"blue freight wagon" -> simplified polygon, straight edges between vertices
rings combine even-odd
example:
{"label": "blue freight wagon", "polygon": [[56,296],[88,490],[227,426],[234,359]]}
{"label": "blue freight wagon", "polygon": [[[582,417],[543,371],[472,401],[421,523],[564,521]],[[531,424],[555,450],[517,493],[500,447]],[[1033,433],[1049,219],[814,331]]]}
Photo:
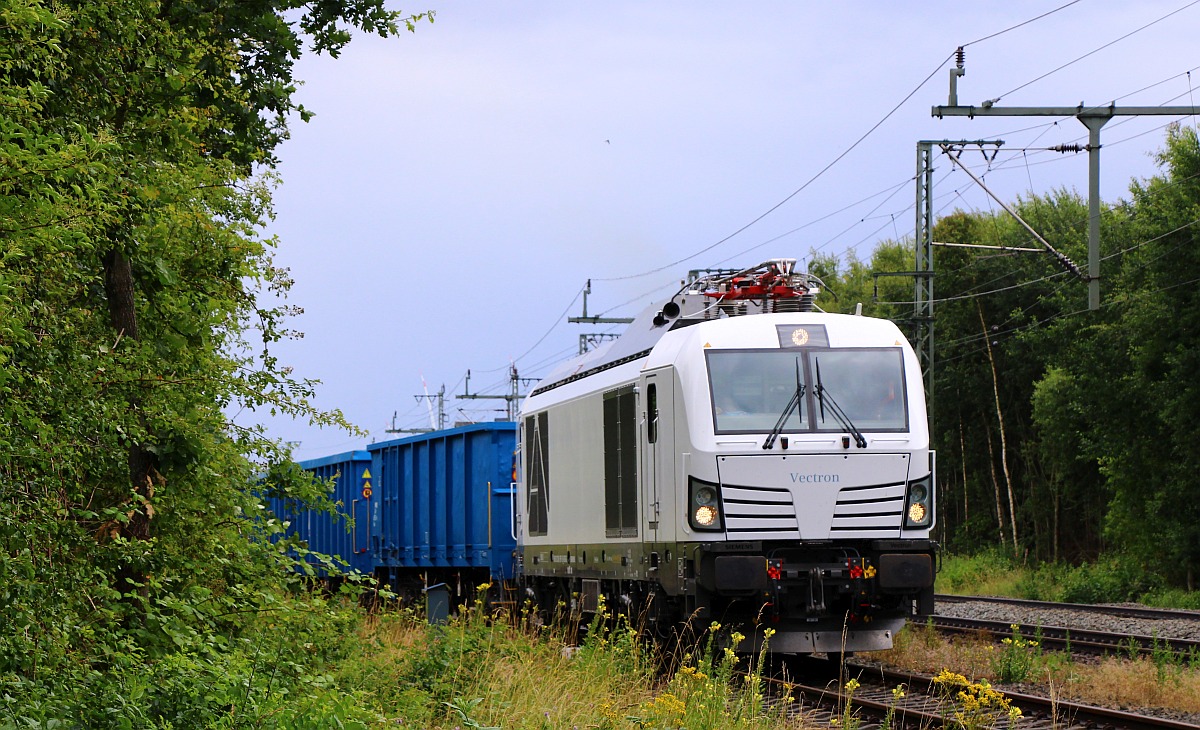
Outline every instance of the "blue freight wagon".
{"label": "blue freight wagon", "polygon": [[416,599],[422,587],[445,582],[460,600],[467,597],[481,584],[513,579],[517,567],[514,476],[517,426],[512,422],[491,422],[463,426],[370,445],[368,449],[377,488],[370,505],[370,552],[378,578],[406,597]]}
{"label": "blue freight wagon", "polygon": [[[338,516],[306,509],[279,498],[271,498],[270,503],[272,511],[282,519],[288,521],[287,534],[297,536],[304,540],[310,550],[340,557],[354,570],[370,574],[375,570],[374,559],[369,550],[370,513],[368,507],[373,496],[371,455],[368,451],[357,450],[336,455],[299,462],[300,467],[320,478],[333,481],[331,499],[339,504]],[[354,519],[353,527],[348,529],[347,516]]]}

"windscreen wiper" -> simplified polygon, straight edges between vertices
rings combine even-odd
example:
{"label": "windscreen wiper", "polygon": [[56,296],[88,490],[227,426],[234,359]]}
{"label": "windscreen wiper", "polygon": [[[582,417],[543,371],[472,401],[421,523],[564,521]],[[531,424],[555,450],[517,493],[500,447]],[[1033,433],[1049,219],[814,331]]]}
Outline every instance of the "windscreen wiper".
{"label": "windscreen wiper", "polygon": [[797,410],[799,416],[803,419],[802,408],[802,403],[805,390],[805,386],[801,380],[800,373],[799,358],[796,358],[796,387],[777,422],[764,441],[762,449],[771,449],[781,433],[788,418],[793,410]]}
{"label": "windscreen wiper", "polygon": [[827,399],[831,412],[840,425],[852,435],[858,448],[867,448],[867,443],[864,436],[834,399],[823,386],[820,373],[819,359],[814,357],[817,383],[816,388],[817,399],[820,406],[820,416],[823,423],[824,419],[824,410]]}

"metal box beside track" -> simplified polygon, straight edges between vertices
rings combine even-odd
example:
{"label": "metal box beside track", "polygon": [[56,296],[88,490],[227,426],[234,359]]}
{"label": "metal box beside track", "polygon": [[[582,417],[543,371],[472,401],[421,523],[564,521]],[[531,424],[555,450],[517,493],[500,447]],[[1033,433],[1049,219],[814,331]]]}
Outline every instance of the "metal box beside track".
{"label": "metal box beside track", "polygon": [[377,489],[371,503],[370,550],[376,569],[427,569],[433,574],[439,568],[477,568],[497,579],[512,579],[515,568],[515,538],[513,473],[517,426],[512,422],[491,422],[458,427],[370,445],[369,450]]}

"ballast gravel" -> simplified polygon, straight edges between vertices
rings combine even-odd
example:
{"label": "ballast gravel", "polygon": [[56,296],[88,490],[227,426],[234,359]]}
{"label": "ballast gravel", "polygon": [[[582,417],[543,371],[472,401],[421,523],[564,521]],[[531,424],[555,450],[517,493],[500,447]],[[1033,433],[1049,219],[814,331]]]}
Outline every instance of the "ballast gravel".
{"label": "ballast gravel", "polygon": [[[984,620],[1029,626],[1052,626],[1131,635],[1200,640],[1200,612],[1187,616],[1163,618],[1148,618],[1111,615],[1086,608],[1052,607],[1034,607],[982,601],[938,601],[935,607],[935,614],[953,617]],[[1200,727],[1200,713],[1191,713],[1158,708],[1115,706],[1116,709],[1182,722]],[[1009,688],[1022,693],[1045,695],[1047,688],[1035,684],[1022,683]]]}
{"label": "ballast gravel", "polygon": [[1169,618],[1157,619],[1114,616],[1093,611],[1058,607],[1048,608],[1034,608],[981,601],[962,602],[937,602],[935,609],[936,614],[953,617],[986,620],[1033,626],[1051,626],[1134,635],[1200,640],[1200,612],[1196,613],[1194,618]]}

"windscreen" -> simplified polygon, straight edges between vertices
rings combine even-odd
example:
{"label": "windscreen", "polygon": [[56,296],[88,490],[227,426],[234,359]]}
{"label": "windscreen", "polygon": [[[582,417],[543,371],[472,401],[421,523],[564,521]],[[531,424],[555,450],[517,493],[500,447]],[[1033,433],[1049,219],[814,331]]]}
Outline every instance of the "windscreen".
{"label": "windscreen", "polygon": [[[709,351],[708,364],[716,428],[717,432],[768,432],[776,425],[797,389],[806,387],[805,358],[803,353],[774,350],[770,351]],[[808,411],[801,400],[801,406],[791,409],[784,426],[785,431],[809,430]]]}
{"label": "windscreen", "polygon": [[902,351],[898,348],[813,349],[792,349],[707,351],[707,360],[715,430],[719,433],[746,433],[769,432],[784,418],[781,432],[830,431],[847,430],[833,416],[832,400],[860,431],[907,431],[907,408]]}

